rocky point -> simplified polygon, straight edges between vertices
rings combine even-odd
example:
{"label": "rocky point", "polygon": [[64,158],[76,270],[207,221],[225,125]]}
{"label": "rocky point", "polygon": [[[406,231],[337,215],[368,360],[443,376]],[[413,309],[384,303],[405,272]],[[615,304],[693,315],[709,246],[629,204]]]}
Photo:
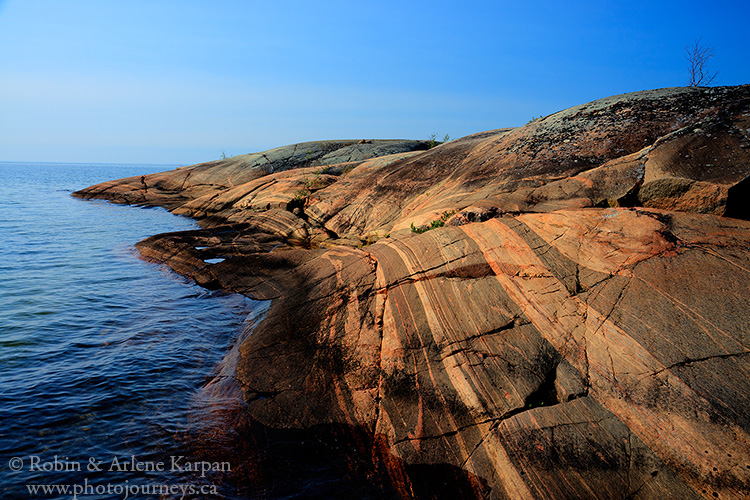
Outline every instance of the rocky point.
{"label": "rocky point", "polygon": [[[294,481],[295,461],[324,457],[337,465],[337,473],[372,485],[372,497],[539,499],[741,499],[750,493],[750,86],[708,88],[671,88],[614,96],[564,110],[519,127],[483,132],[432,147],[424,141],[328,141],[308,143],[88,187],[75,196],[162,207],[198,219],[201,230],[153,236],[137,245],[143,257],[163,263],[207,288],[230,290],[270,302],[270,308],[228,356],[220,374],[206,388],[206,406],[219,399],[233,401],[231,414],[210,430],[208,438],[243,459],[243,478],[261,492],[271,478]],[[306,439],[325,445],[307,449]]]}

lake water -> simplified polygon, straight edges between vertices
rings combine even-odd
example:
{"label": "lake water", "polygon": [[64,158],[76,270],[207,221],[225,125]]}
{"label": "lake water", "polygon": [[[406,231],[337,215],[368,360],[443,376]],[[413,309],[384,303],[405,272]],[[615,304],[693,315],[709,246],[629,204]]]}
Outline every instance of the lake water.
{"label": "lake water", "polygon": [[[182,487],[200,488],[217,483],[210,475],[182,470],[191,458],[185,437],[189,430],[188,413],[198,391],[205,385],[250,318],[262,316],[265,305],[240,296],[204,290],[160,266],[140,260],[133,244],[156,233],[196,228],[194,222],[159,209],[147,209],[71,198],[72,191],[107,180],[168,170],[174,165],[109,165],[30,163],[0,163],[0,420],[0,498],[74,498],[120,499],[133,498],[181,498]],[[223,487],[217,492],[187,494],[185,498],[232,498],[231,488]],[[30,492],[27,485],[69,485],[69,490]],[[144,494],[139,488],[150,486],[163,488]]]}

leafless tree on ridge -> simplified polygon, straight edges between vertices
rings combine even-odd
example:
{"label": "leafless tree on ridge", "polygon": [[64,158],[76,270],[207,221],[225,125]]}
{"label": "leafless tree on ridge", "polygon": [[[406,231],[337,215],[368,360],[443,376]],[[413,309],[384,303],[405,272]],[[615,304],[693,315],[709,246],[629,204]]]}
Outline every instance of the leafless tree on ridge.
{"label": "leafless tree on ridge", "polygon": [[689,64],[689,86],[693,87],[710,85],[715,79],[719,72],[710,72],[708,66],[708,62],[714,55],[714,51],[712,47],[703,45],[699,37],[693,44],[685,47],[685,57]]}

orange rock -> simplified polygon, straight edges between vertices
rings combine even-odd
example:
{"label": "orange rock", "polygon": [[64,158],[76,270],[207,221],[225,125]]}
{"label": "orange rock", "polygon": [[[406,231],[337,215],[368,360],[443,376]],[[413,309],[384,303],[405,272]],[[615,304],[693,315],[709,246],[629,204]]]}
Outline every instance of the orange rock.
{"label": "orange rock", "polygon": [[[98,185],[77,195],[162,205],[199,218],[204,230],[151,237],[137,246],[145,257],[160,260],[203,285],[272,300],[267,315],[237,349],[233,376],[244,396],[243,440],[270,443],[275,451],[317,433],[345,443],[353,473],[371,478],[388,495],[406,498],[747,498],[750,494],[750,258],[749,172],[750,86],[718,88],[675,88],[616,96],[566,110],[517,128],[480,133],[420,152],[408,151],[321,169],[301,163],[282,172],[246,174],[215,163],[187,169],[203,177],[194,185],[184,170]],[[250,467],[257,476],[276,463],[271,450]],[[316,457],[298,453],[300,463]]]}

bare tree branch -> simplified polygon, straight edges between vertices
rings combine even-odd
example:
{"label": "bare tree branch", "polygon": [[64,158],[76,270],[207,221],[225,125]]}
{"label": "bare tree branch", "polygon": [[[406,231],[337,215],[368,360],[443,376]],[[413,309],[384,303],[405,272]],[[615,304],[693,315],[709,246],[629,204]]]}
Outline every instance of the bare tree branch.
{"label": "bare tree branch", "polygon": [[708,66],[709,60],[715,55],[712,47],[703,45],[700,38],[695,41],[694,45],[685,47],[685,57],[688,62],[689,80],[688,84],[693,87],[710,85],[715,79],[719,72],[710,72]]}

